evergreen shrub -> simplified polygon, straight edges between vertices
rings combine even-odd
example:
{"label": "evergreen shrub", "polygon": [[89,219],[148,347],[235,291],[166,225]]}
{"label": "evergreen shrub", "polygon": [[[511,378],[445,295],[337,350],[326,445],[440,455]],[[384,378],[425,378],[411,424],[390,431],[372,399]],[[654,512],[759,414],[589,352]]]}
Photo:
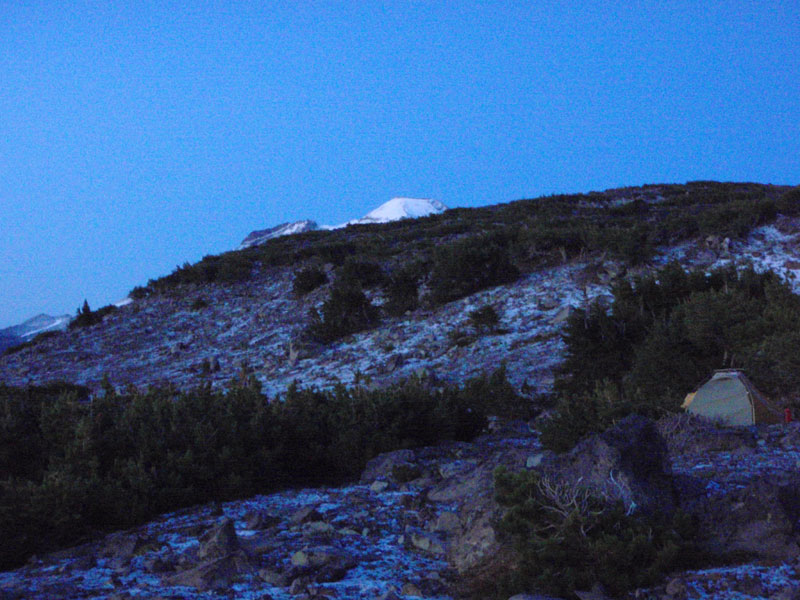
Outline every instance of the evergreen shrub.
{"label": "evergreen shrub", "polygon": [[498,236],[482,235],[472,235],[437,250],[434,257],[430,280],[431,298],[435,304],[443,304],[471,294],[488,287],[509,283],[516,280],[520,273],[512,263],[511,256],[507,241]]}
{"label": "evergreen shrub", "polygon": [[628,514],[622,502],[610,503],[575,485],[568,485],[550,480],[534,471],[513,473],[501,468],[495,472],[496,499],[507,510],[500,524],[500,532],[512,539],[519,558],[516,567],[501,575],[493,592],[497,597],[506,598],[517,593],[537,591],[565,597],[577,590],[588,590],[600,582],[614,598],[636,588],[655,584],[671,571],[697,564],[699,557],[693,537],[693,528],[690,519],[679,513],[673,516]]}
{"label": "evergreen shrub", "polygon": [[379,318],[378,309],[369,300],[364,293],[358,281],[351,279],[343,279],[339,276],[331,287],[329,297],[323,304],[321,314],[313,307],[310,312],[310,323],[307,329],[308,336],[321,343],[329,343],[348,335],[374,327],[378,322]]}
{"label": "evergreen shrub", "polygon": [[304,296],[324,284],[328,281],[327,275],[318,266],[310,266],[302,269],[296,272],[293,282],[293,291],[296,296],[300,297]]}
{"label": "evergreen shrub", "polygon": [[21,389],[0,386],[0,531],[4,532],[0,552],[0,569],[19,565],[32,555],[84,540],[96,532],[131,527],[155,515],[189,505],[271,492],[285,487],[342,483],[357,478],[368,460],[382,452],[452,440],[469,441],[486,426],[485,408],[472,394],[455,387],[432,388],[416,378],[381,390],[343,387],[326,391],[291,387],[281,399],[269,399],[261,393],[258,383],[251,377],[223,393],[204,386],[181,394],[170,388],[131,389],[119,394],[108,384],[104,393],[87,402],[85,389],[67,385]]}
{"label": "evergreen shrub", "polygon": [[401,316],[407,312],[415,310],[419,304],[419,283],[423,266],[416,263],[398,269],[384,281],[384,288],[386,295],[386,302],[383,307],[390,316]]}

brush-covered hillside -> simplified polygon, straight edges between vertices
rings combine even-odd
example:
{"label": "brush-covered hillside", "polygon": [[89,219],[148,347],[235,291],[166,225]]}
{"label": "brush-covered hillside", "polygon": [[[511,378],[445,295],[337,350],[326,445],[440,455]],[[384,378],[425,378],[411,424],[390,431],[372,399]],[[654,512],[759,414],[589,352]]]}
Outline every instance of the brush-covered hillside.
{"label": "brush-covered hillside", "polygon": [[610,300],[613,283],[676,259],[702,268],[751,261],[759,268],[774,267],[783,274],[795,272],[792,219],[800,212],[800,205],[787,187],[742,183],[693,182],[683,185],[654,185],[567,196],[553,196],[473,209],[455,209],[430,217],[285,236],[256,247],[203,258],[133,290],[128,306],[96,309],[78,317],[67,332],[47,334],[0,356],[0,381],[14,386],[63,380],[97,389],[105,377],[116,387],[169,383],[183,390],[205,382],[222,387],[245,373],[258,379],[268,394],[283,392],[292,381],[323,387],[357,381],[380,385],[422,372],[454,383],[505,364],[513,384],[547,392],[563,348],[557,331],[572,309]]}
{"label": "brush-covered hillside", "polygon": [[800,426],[797,422],[734,428],[682,412],[682,398],[717,369],[741,369],[774,405],[800,414],[800,188],[744,183],[692,182],[525,200],[477,209],[456,209],[422,218],[294,234],[183,266],[130,292],[130,302],[97,309],[84,305],[65,332],[51,331],[4,351],[0,365],[0,568],[0,598],[382,598],[528,598],[530,593],[555,598],[794,598],[800,586]]}

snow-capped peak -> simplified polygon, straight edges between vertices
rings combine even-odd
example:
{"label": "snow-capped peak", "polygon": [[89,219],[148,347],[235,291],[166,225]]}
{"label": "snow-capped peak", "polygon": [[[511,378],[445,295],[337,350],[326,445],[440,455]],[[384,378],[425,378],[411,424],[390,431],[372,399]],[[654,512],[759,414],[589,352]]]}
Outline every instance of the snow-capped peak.
{"label": "snow-capped peak", "polygon": [[348,224],[359,224],[384,223],[407,218],[417,218],[439,213],[444,212],[448,208],[438,200],[414,198],[398,197],[392,199],[370,212],[362,218],[348,222]]}
{"label": "snow-capped peak", "polygon": [[262,244],[271,239],[287,235],[315,230],[319,227],[316,222],[309,220],[304,220],[291,223],[285,223],[268,229],[255,231],[251,232],[241,243],[237,249],[239,250],[253,246],[257,246]]}

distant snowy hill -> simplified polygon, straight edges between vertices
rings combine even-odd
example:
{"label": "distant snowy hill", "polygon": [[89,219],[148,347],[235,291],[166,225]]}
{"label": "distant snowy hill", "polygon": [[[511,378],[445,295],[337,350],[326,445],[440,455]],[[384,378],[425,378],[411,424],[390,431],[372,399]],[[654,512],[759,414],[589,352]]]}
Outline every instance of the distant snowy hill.
{"label": "distant snowy hill", "polygon": [[430,199],[408,198],[399,197],[392,199],[360,218],[338,225],[327,225],[319,226],[315,221],[306,220],[290,223],[285,223],[268,229],[253,231],[243,240],[237,249],[242,249],[263,244],[267,241],[281,236],[312,231],[318,229],[330,230],[343,228],[349,225],[372,224],[385,223],[408,218],[417,218],[444,212],[447,208],[444,204],[436,200]]}
{"label": "distant snowy hill", "polygon": [[271,239],[286,235],[299,233],[316,230],[318,226],[316,222],[311,220],[303,220],[298,222],[286,223],[264,230],[253,231],[243,240],[238,248],[239,250],[253,246],[257,246],[262,244]]}
{"label": "distant snowy hill", "polygon": [[349,221],[346,225],[360,224],[384,223],[409,218],[418,218],[440,213],[446,211],[447,207],[439,201],[431,199],[405,198],[399,197],[394,198],[375,209],[360,219]]}
{"label": "distant snowy hill", "polygon": [[30,340],[39,334],[47,331],[62,330],[66,330],[71,319],[71,315],[63,315],[54,317],[46,314],[40,314],[20,324],[0,330],[0,350],[25,342]]}

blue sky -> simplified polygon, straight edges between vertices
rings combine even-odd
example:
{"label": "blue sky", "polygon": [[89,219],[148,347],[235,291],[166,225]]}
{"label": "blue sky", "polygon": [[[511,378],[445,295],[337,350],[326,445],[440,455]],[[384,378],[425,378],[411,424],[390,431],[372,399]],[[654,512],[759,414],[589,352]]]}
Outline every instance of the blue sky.
{"label": "blue sky", "polygon": [[306,217],[330,224],[358,217],[396,195],[433,197],[450,206],[476,206],[553,193],[590,191],[625,185],[705,179],[800,184],[800,4],[796,2],[391,2],[171,3],[142,1],[123,3],[0,3],[0,328],[37,314],[73,312],[87,298],[94,308],[122,298],[135,285],[171,271],[178,264],[232,248],[251,230]]}

